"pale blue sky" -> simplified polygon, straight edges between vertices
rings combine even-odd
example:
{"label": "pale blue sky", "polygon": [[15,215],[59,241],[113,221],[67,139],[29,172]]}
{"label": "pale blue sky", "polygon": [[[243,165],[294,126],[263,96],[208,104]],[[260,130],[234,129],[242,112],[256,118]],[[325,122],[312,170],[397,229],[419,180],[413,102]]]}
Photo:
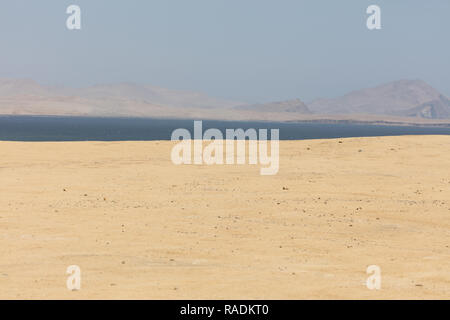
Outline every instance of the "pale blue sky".
{"label": "pale blue sky", "polygon": [[[0,0],[0,77],[31,78],[44,84],[82,86],[100,83],[131,82],[151,84],[170,88],[202,91],[215,96],[253,102],[260,102],[298,98],[309,101],[315,98],[340,95],[352,90],[403,78],[422,79],[450,97],[450,0],[327,0],[132,0],[42,0],[38,1],[20,0],[9,1]],[[66,7],[71,4],[78,4],[82,10],[82,31],[70,31],[66,29]],[[369,31],[366,27],[366,7],[371,4],[378,4],[382,10],[382,31]]]}

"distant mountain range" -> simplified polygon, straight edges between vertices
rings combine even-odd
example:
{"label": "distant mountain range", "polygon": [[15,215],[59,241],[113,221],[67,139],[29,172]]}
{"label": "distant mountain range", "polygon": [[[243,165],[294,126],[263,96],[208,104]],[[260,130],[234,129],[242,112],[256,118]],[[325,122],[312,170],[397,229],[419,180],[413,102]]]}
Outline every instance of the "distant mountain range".
{"label": "distant mountain range", "polygon": [[449,99],[444,96],[426,83],[420,80],[402,80],[381,85],[377,87],[355,91],[338,98],[332,99],[320,99],[312,102],[308,106],[314,113],[325,114],[362,114],[383,115],[413,117],[436,119],[441,119],[450,118],[450,106]]}
{"label": "distant mountain range", "polygon": [[12,79],[0,79],[0,114],[60,115],[110,116],[164,116],[167,112],[167,116],[172,116],[180,108],[188,110],[203,109],[228,109],[241,103],[213,98],[201,93],[186,91],[179,91],[145,85],[139,85],[127,83],[108,85],[101,85],[77,89],[71,88],[42,86],[32,80]]}
{"label": "distant mountain range", "polygon": [[355,121],[413,123],[450,123],[450,99],[421,80],[401,80],[366,89],[354,91],[341,97],[330,99],[319,99],[306,104],[299,99],[261,104],[246,104],[241,102],[214,98],[202,93],[174,90],[152,86],[127,83],[95,86],[84,88],[71,88],[43,86],[32,80],[16,79],[0,79],[0,115],[56,115],[140,117],[236,120],[306,121]]}

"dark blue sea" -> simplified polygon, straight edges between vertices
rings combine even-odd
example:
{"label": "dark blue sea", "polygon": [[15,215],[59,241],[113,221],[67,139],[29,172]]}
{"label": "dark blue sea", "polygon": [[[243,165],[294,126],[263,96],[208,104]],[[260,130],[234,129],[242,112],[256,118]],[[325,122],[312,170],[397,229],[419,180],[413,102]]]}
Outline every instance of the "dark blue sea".
{"label": "dark blue sea", "polygon": [[[194,120],[177,120],[130,118],[103,118],[69,117],[25,116],[0,116],[0,140],[7,141],[128,141],[151,140],[170,140],[173,129],[184,128],[193,131]],[[217,128],[225,134],[225,129],[249,128],[262,129],[280,129],[280,140],[324,139],[329,138],[361,137],[403,135],[450,135],[450,127],[389,126],[358,124],[335,124],[301,123],[251,122],[223,121],[203,121],[203,130],[210,128]]]}

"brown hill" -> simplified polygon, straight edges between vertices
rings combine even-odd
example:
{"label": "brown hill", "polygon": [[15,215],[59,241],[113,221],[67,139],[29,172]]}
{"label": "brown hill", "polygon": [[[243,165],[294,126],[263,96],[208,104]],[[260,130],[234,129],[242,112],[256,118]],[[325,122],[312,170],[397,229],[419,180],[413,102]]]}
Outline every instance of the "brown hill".
{"label": "brown hill", "polygon": [[[420,80],[402,80],[381,85],[377,87],[354,91],[341,97],[333,99],[320,99],[312,102],[308,106],[314,113],[329,114],[366,114],[416,116],[439,118],[445,116],[450,110],[445,102],[445,97],[440,93],[426,83]],[[423,104],[428,104],[433,101],[435,112],[422,113],[418,110],[414,111],[419,106],[427,107]]]}
{"label": "brown hill", "polygon": [[80,89],[43,86],[32,80],[22,79],[0,79],[0,114],[47,115],[74,115],[99,116],[175,117],[180,116],[186,116],[194,111],[198,113],[202,110],[213,109],[229,109],[243,103],[214,98],[202,93],[187,91],[173,90],[146,85],[140,85],[128,83],[94,86]]}
{"label": "brown hill", "polygon": [[399,116],[414,117],[433,119],[450,119],[450,101],[446,96],[442,96],[438,99],[420,105],[414,108],[403,111],[398,113]]}

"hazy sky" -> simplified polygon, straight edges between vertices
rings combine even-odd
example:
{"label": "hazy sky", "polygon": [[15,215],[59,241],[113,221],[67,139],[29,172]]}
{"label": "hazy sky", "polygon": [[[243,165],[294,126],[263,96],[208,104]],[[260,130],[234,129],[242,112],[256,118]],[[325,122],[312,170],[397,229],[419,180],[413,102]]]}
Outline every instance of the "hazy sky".
{"label": "hazy sky", "polygon": [[[307,101],[320,97],[332,97],[357,89],[403,78],[422,79],[450,97],[450,0],[327,0],[144,0],[39,0],[0,0],[0,77],[31,78],[43,84],[81,86],[102,83],[129,82],[143,83],[178,89],[202,91],[215,96],[253,102],[260,102],[298,98]],[[82,12],[82,31],[69,31],[66,27],[66,8],[72,4],[80,5]],[[382,30],[369,31],[366,26],[366,7],[374,3],[381,7]]]}

